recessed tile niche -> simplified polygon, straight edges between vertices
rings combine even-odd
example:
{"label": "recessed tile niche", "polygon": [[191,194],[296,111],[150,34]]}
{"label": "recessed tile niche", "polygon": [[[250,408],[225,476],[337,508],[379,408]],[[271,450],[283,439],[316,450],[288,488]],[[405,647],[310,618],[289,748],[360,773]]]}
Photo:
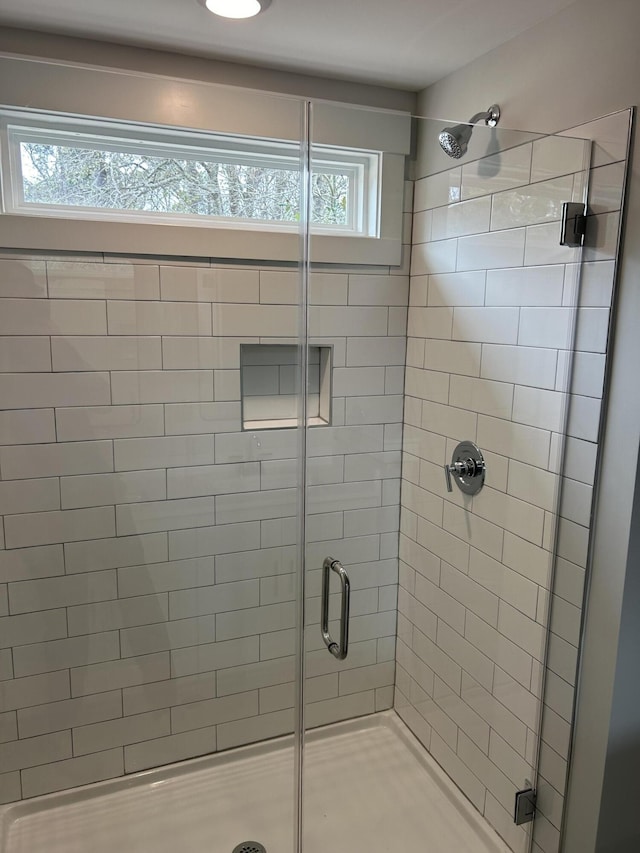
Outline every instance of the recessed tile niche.
{"label": "recessed tile niche", "polygon": [[[299,413],[297,394],[298,349],[296,345],[278,344],[240,344],[241,374],[242,425],[244,430],[265,429],[277,429],[297,426]],[[311,426],[326,426],[330,424],[331,395],[331,347],[309,346],[308,413],[307,423]]]}

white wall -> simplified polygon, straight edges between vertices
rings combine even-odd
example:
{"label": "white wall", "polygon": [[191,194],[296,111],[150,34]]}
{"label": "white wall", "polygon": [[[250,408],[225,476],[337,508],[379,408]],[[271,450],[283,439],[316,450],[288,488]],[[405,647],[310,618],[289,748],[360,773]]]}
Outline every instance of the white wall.
{"label": "white wall", "polygon": [[0,51],[88,64],[177,77],[282,94],[352,103],[383,109],[414,111],[416,98],[415,93],[396,89],[262,68],[244,64],[155,50],[12,28],[0,26]]}
{"label": "white wall", "polygon": [[[296,440],[291,430],[241,431],[240,343],[296,342],[298,270],[254,265],[230,267],[199,258],[177,263],[158,258],[22,256],[0,253],[0,579],[0,802],[10,802],[293,731],[295,630]],[[390,707],[394,674],[400,445],[408,278],[381,267],[311,274],[311,334],[314,343],[333,347],[332,424],[309,433],[309,543],[308,626],[309,727]],[[329,551],[350,566],[352,585],[351,654],[338,663],[324,648],[319,629],[320,566]]]}
{"label": "white wall", "polygon": [[[619,283],[616,336],[613,351],[609,409],[603,455],[588,616],[585,639],[573,776],[570,791],[565,850],[587,853],[594,850],[604,769],[607,757],[611,705],[635,485],[636,459],[640,436],[640,400],[627,392],[637,384],[637,365],[640,361],[640,341],[636,329],[640,308],[640,288],[636,285],[640,268],[640,229],[640,166],[637,156],[630,178],[627,217],[627,233]],[[555,132],[637,103],[640,93],[640,55],[636,46],[640,25],[640,7],[635,0],[583,0],[429,88],[418,97],[420,115],[446,115],[464,119],[496,100],[502,106],[504,126]],[[619,463],[620,448],[625,448],[625,465]],[[616,799],[618,809],[625,806],[624,796]]]}
{"label": "white wall", "polygon": [[598,853],[610,853],[640,849],[640,828],[637,817],[637,811],[631,808],[620,808],[620,799],[628,805],[627,797],[637,791],[637,776],[640,763],[640,682],[638,678],[638,650],[640,646],[640,621],[637,615],[640,610],[640,490],[637,490],[632,525],[632,532],[624,597],[609,744],[597,844]]}
{"label": "white wall", "polygon": [[[541,747],[535,850],[557,853],[565,790],[592,495],[617,234],[629,116],[627,111],[576,130],[576,137],[594,135],[594,148],[578,138],[542,138],[416,181],[409,318],[401,520],[398,655],[396,709],[514,851],[528,849],[526,834],[512,823],[513,795],[533,777],[539,735]],[[592,158],[582,300],[578,309],[573,380],[566,373],[576,301],[576,252],[558,245],[562,201],[582,198],[585,173],[571,174]],[[461,438],[478,442],[487,458],[487,486],[473,500],[445,491],[442,467]],[[555,581],[551,577],[564,395],[571,389]],[[541,730],[538,715],[549,589],[552,603],[547,685]],[[419,133],[434,137],[434,122],[424,122]],[[487,148],[480,132],[473,137],[476,148]]]}
{"label": "white wall", "polygon": [[[104,244],[91,250],[75,232],[71,254],[19,253],[5,232],[0,242],[0,612],[0,802],[10,802],[285,733],[293,729],[295,629],[296,443],[291,430],[241,431],[240,343],[296,343],[300,274],[295,264],[274,266],[270,252],[230,265],[218,258],[158,256],[158,251],[112,255]],[[314,726],[391,707],[394,678],[401,433],[409,268],[367,265],[338,267],[333,256],[330,268],[310,274],[310,331],[313,343],[332,347],[331,424],[309,433],[309,564],[307,626],[308,726]],[[378,89],[266,72],[158,53],[1,30],[0,49],[241,85],[405,106],[413,97]],[[352,583],[351,654],[338,663],[325,650],[319,628],[320,565],[329,552],[349,565]],[[409,241],[409,227],[402,228],[402,174],[396,228]],[[241,103],[240,119],[253,121],[257,114]],[[17,102],[35,106],[29,93]],[[299,130],[294,101],[293,136]],[[181,254],[196,254],[186,242]]]}

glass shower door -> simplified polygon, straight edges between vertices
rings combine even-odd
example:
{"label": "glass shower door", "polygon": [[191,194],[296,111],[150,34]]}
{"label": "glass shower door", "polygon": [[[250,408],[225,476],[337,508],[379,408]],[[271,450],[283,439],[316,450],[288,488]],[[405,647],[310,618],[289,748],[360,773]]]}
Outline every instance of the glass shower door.
{"label": "glass shower door", "polygon": [[[1,258],[3,282],[1,462],[4,524],[0,567],[3,601],[0,701],[3,724],[0,774],[2,802],[15,803],[4,818],[3,852],[123,849],[135,853],[176,849],[230,851],[252,840],[272,851],[295,850],[295,722],[297,638],[300,628],[296,602],[301,522],[299,516],[303,327],[299,324],[302,280],[300,248],[303,103],[193,83],[184,101],[208,127],[198,127],[198,156],[180,163],[202,190],[204,168],[218,177],[205,195],[229,193],[231,213],[244,212],[241,228],[211,228],[205,245],[240,245],[247,227],[256,229],[246,257],[187,258],[192,246],[185,238],[184,257],[93,255]],[[207,134],[230,134],[234,121],[240,134],[227,143],[285,151],[261,170],[236,157],[218,164],[221,142],[207,150]],[[270,211],[288,209],[286,230],[265,227],[255,201],[270,190]],[[199,236],[170,224],[172,239]],[[171,80],[171,103],[178,103],[179,84]],[[121,777],[147,771],[124,785]],[[31,800],[55,792],[56,800]]]}
{"label": "glass shower door", "polygon": [[[395,835],[393,848],[376,830],[383,799],[394,813],[397,805],[384,793],[387,782],[386,761],[395,762],[393,742],[389,740],[385,714],[393,707],[397,610],[397,571],[404,375],[409,284],[407,255],[403,256],[403,218],[405,214],[405,167],[411,144],[410,116],[314,103],[312,115],[312,153],[320,148],[328,123],[337,127],[376,164],[364,176],[360,235],[349,239],[359,247],[349,260],[346,249],[337,245],[333,261],[325,256],[318,232],[311,228],[310,344],[331,349],[330,381],[331,401],[329,424],[308,428],[305,599],[305,743],[303,789],[303,849],[308,853],[326,849],[387,850],[406,846],[402,834]],[[393,244],[395,255],[384,254],[385,245]],[[380,725],[373,724],[379,711]]]}
{"label": "glass shower door", "polygon": [[[560,500],[566,436],[584,438],[577,405],[568,420],[581,249],[559,244],[563,203],[585,201],[590,147],[585,141],[476,126],[460,164],[441,151],[437,136],[449,122],[415,121],[417,152],[403,230],[405,246],[402,267],[334,267],[331,274],[345,276],[343,315],[358,306],[344,335],[346,359],[334,368],[334,404],[345,419],[334,425],[330,444],[314,429],[309,433],[307,542],[306,725],[304,808],[306,853],[348,842],[355,852],[397,850],[399,845],[489,851],[500,849],[494,829],[514,852],[530,849],[532,823],[514,824],[516,792],[537,789],[539,822],[558,823],[563,791],[563,760],[556,752],[558,721],[543,705],[544,683],[566,679],[562,625],[549,623],[555,554],[570,547],[573,514]],[[343,656],[345,587],[342,566],[350,578],[349,648]],[[393,339],[406,331],[406,366],[401,376]],[[313,456],[322,454],[319,476],[334,478],[331,485],[311,486]],[[329,588],[328,644],[323,637],[323,566]],[[375,311],[386,312],[386,326],[375,329]],[[473,494],[458,487],[462,481],[476,485],[484,486]],[[473,468],[472,444],[483,454]],[[450,783],[465,796],[451,800]],[[354,445],[345,441],[349,429],[358,435]],[[396,412],[394,395],[401,395],[402,409]],[[384,147],[372,135],[370,147]]]}

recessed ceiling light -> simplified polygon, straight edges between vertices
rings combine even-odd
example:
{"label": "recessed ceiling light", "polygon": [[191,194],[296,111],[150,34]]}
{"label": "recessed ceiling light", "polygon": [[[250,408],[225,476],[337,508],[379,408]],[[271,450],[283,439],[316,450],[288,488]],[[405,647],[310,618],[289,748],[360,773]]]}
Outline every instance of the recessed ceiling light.
{"label": "recessed ceiling light", "polygon": [[204,4],[207,9],[218,16],[235,19],[243,19],[255,16],[266,9],[270,4],[271,0],[204,0]]}

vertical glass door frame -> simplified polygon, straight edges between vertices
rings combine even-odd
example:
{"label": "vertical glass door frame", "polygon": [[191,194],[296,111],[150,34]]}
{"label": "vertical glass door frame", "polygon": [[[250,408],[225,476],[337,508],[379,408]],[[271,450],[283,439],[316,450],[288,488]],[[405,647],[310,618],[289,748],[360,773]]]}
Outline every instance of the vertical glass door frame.
{"label": "vertical glass door frame", "polygon": [[301,102],[300,159],[299,298],[298,305],[298,375],[297,388],[299,416],[297,430],[297,537],[298,548],[296,564],[298,568],[296,588],[297,623],[294,748],[294,853],[303,853],[303,798],[305,730],[305,623],[307,476],[307,401],[308,379],[310,246],[311,192],[311,132],[312,110],[311,101]]}

